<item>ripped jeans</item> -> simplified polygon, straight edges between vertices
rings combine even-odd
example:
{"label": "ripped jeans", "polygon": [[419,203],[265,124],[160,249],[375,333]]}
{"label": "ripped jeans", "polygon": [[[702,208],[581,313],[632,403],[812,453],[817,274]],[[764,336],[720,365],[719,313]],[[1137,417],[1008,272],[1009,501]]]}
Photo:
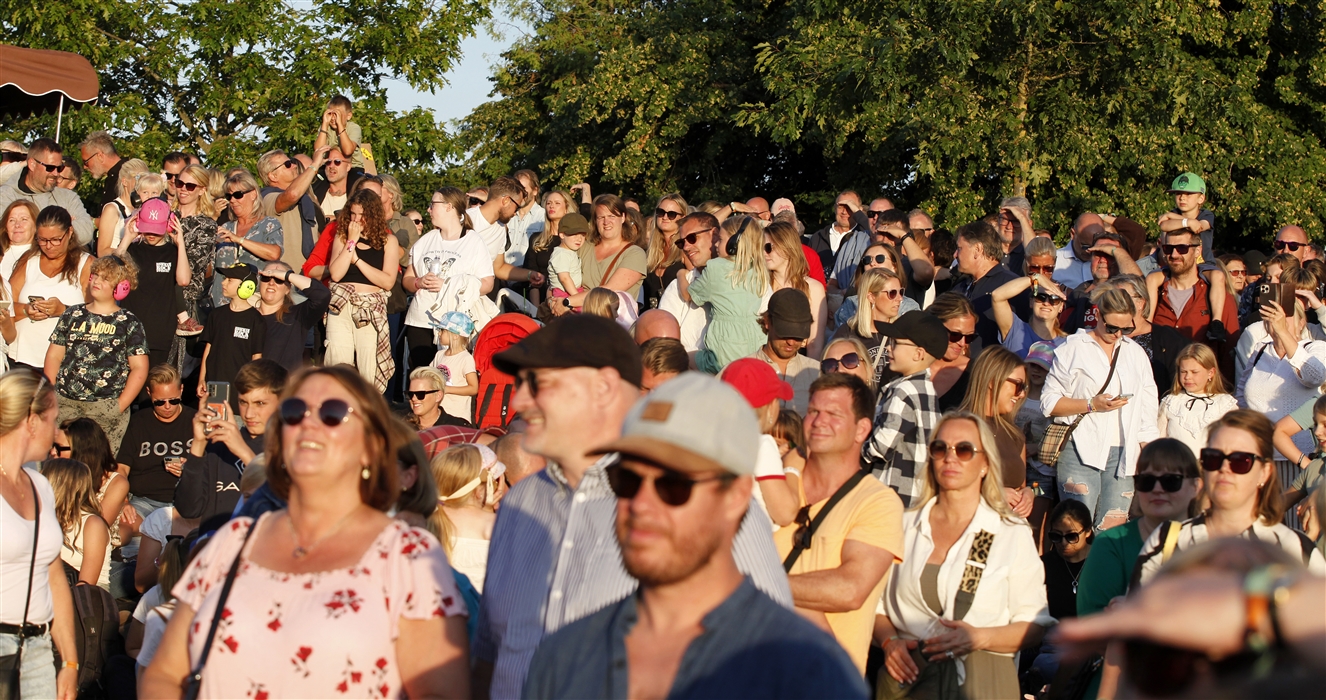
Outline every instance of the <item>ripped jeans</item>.
{"label": "ripped jeans", "polygon": [[1057,464],[1057,483],[1061,500],[1070,498],[1085,503],[1092,512],[1094,529],[1098,532],[1126,523],[1134,492],[1133,477],[1117,477],[1118,468],[1122,455],[1122,447],[1110,447],[1106,468],[1102,471],[1082,464],[1075,443],[1071,441],[1062,451]]}

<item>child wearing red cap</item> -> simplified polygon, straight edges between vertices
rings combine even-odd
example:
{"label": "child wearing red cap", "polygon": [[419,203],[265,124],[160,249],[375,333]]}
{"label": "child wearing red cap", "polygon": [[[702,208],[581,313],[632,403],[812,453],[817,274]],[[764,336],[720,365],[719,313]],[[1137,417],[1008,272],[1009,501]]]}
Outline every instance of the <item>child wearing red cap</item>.
{"label": "child wearing red cap", "polygon": [[798,496],[799,484],[794,481],[798,476],[795,471],[786,472],[779,447],[772,433],[781,411],[781,401],[792,400],[793,386],[779,378],[770,364],[754,358],[742,358],[731,363],[722,372],[720,379],[735,388],[755,410],[761,433],[754,477],[759,487],[754,493],[772,521],[775,529],[792,523],[796,517],[799,501]]}

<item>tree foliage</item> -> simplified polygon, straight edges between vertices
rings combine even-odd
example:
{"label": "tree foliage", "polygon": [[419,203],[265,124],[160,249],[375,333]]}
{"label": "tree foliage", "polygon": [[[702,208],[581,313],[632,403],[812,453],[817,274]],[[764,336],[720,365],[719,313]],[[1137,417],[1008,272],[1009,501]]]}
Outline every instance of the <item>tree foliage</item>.
{"label": "tree foliage", "polygon": [[[398,76],[420,90],[437,89],[460,56],[459,44],[489,14],[485,0],[362,0],[358,2],[249,0],[62,0],[56,3],[0,0],[0,41],[21,46],[69,51],[86,56],[101,75],[101,96],[96,104],[66,115],[64,142],[74,143],[90,130],[105,128],[124,138],[129,153],[155,160],[172,148],[202,153],[215,165],[245,164],[252,169],[257,155],[273,146],[307,152],[312,146],[327,99],[338,92],[356,100],[355,116],[380,163],[390,168],[412,167],[435,171],[453,154],[454,143],[429,111],[418,109],[396,114],[387,110],[384,79]],[[54,115],[0,123],[0,131],[21,137],[54,133]]]}

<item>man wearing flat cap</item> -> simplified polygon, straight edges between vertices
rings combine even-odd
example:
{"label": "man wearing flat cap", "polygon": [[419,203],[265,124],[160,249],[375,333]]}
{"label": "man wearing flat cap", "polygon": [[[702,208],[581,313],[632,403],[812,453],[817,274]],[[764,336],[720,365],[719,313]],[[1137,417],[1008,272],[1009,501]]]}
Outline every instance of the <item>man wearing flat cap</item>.
{"label": "man wearing flat cap", "polygon": [[865,698],[864,680],[836,642],[809,622],[774,602],[743,575],[733,557],[734,539],[749,508],[760,428],[745,399],[733,388],[707,375],[689,371],[657,389],[632,407],[620,438],[598,446],[593,452],[621,455],[604,470],[615,501],[615,532],[625,570],[640,583],[635,594],[566,626],[546,639],[536,651],[523,692],[524,698],[657,697]]}
{"label": "man wearing flat cap", "polygon": [[768,303],[767,312],[760,318],[767,334],[767,342],[751,356],[767,363],[774,368],[780,379],[789,383],[794,390],[794,399],[783,402],[783,406],[804,415],[809,401],[809,386],[820,374],[819,362],[799,353],[810,338],[813,320],[809,301],[807,295],[797,289],[787,288],[773,292]]}
{"label": "man wearing flat cap", "polygon": [[[475,697],[519,697],[537,644],[548,634],[629,596],[639,584],[626,570],[611,527],[616,503],[605,470],[616,461],[616,454],[590,455],[591,450],[619,439],[628,412],[641,394],[642,355],[629,334],[610,319],[584,314],[561,317],[494,358],[497,369],[517,377],[512,406],[528,423],[522,445],[526,451],[548,458],[547,468],[519,482],[503,500],[494,529],[473,655],[475,659]],[[751,577],[755,587],[790,608],[791,594],[773,544],[767,517],[753,504],[733,540],[731,550],[737,569]]]}

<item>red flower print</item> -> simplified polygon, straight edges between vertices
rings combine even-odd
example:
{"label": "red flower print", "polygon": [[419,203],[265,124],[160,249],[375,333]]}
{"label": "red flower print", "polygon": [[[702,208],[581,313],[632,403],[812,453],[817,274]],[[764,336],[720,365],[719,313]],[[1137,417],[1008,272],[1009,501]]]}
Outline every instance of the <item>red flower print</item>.
{"label": "red flower print", "polygon": [[388,685],[384,683],[378,687],[379,697],[383,698],[387,697],[390,689]]}
{"label": "red flower print", "polygon": [[344,694],[348,692],[348,686],[347,682],[343,681],[336,686],[336,689],[339,693]]}
{"label": "red flower print", "polygon": [[446,614],[442,607],[436,607],[432,613],[432,617],[446,617]]}
{"label": "red flower print", "polygon": [[269,610],[269,614],[272,618],[266,625],[271,631],[276,632],[280,630],[282,626],[281,617],[281,603],[275,603],[272,609]]}
{"label": "red flower print", "polygon": [[291,658],[291,662],[297,672],[302,672],[303,677],[308,677],[311,671],[307,663],[309,657],[313,651],[312,647],[300,646],[295,656]]}
{"label": "red flower print", "polygon": [[263,684],[251,682],[250,687],[246,696],[255,700],[267,700],[269,696],[268,692]]}
{"label": "red flower print", "polygon": [[301,661],[307,661],[313,650],[311,647],[300,647],[296,655]]}
{"label": "red flower print", "polygon": [[221,613],[221,617],[223,621],[228,620],[232,615],[232,611],[228,608],[224,608]]}
{"label": "red flower print", "polygon": [[362,672],[355,671],[350,674],[352,682],[356,683],[360,683],[362,680]]}
{"label": "red flower print", "polygon": [[238,643],[233,636],[223,638],[222,642],[232,653],[236,652],[238,647]]}
{"label": "red flower print", "polygon": [[443,597],[442,602],[444,607],[450,607],[454,604],[454,600],[451,596]]}
{"label": "red flower print", "polygon": [[329,617],[336,618],[344,614],[347,609],[357,613],[362,606],[363,600],[353,589],[339,590],[334,593],[331,600],[323,605],[327,609]]}
{"label": "red flower print", "polygon": [[374,665],[379,669],[384,669],[388,666],[388,661],[384,657],[378,659]]}
{"label": "red flower print", "polygon": [[412,603],[413,599],[413,593],[409,592],[406,597],[405,604],[408,606]]}
{"label": "red flower print", "polygon": [[267,626],[271,631],[276,632],[281,628],[282,625],[279,618],[270,621]]}

